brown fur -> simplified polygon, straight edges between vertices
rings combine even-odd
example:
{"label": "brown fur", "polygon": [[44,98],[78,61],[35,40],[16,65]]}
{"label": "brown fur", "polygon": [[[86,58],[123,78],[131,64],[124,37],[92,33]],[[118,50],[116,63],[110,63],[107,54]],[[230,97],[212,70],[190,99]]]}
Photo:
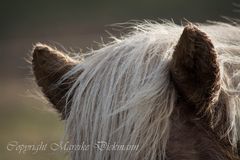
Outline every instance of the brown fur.
{"label": "brown fur", "polygon": [[221,139],[218,135],[218,133],[214,131],[211,127],[202,120],[197,118],[193,115],[191,110],[189,110],[189,104],[180,100],[177,105],[171,118],[172,124],[171,130],[167,147],[167,160],[208,160],[226,160],[224,159],[232,160],[239,160],[237,153],[233,149],[230,143],[224,139]]}
{"label": "brown fur", "polygon": [[[219,66],[217,60],[217,54],[211,41],[205,33],[201,31],[195,26],[189,24],[184,30],[181,36],[173,54],[173,59],[171,65],[171,75],[179,95],[178,101],[174,112],[172,116],[172,123],[173,125],[171,131],[167,149],[169,160],[178,159],[178,160],[205,159],[217,160],[218,159],[228,159],[232,160],[234,159],[239,159],[229,141],[227,138],[221,138],[221,133],[226,132],[226,126],[229,126],[226,116],[226,101],[224,93],[220,93],[220,75]],[[221,121],[218,126],[214,126],[213,121],[217,119],[218,117]],[[222,113],[220,115],[214,113]]]}
{"label": "brown fur", "polygon": [[213,105],[216,101],[218,97],[220,89],[220,75],[219,66],[217,60],[217,55],[213,45],[211,41],[205,33],[199,30],[196,26],[188,25],[184,30],[181,36],[173,54],[173,58],[171,66],[171,71],[172,77],[176,87],[178,90],[180,95],[185,98],[185,100],[193,105],[198,113],[207,113],[211,111]]}
{"label": "brown fur", "polygon": [[34,74],[38,85],[41,87],[42,91],[49,100],[52,103],[59,113],[61,113],[62,119],[66,118],[70,110],[68,106],[66,110],[65,109],[66,98],[65,96],[66,92],[70,89],[71,85],[74,81],[74,79],[65,81],[64,83],[61,83],[61,85],[56,87],[57,82],[61,79],[61,77],[71,69],[77,64],[77,61],[76,61],[65,55],[59,51],[52,48],[46,45],[38,44],[33,48],[33,58],[32,62]]}

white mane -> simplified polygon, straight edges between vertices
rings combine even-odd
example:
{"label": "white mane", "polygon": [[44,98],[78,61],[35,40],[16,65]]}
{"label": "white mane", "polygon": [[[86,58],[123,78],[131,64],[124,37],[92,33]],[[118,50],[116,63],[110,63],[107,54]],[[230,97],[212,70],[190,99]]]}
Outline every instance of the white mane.
{"label": "white mane", "polygon": [[[93,147],[86,151],[74,151],[72,154],[73,159],[92,160],[101,160],[112,159],[116,160],[133,159],[142,159],[155,160],[157,156],[160,160],[165,158],[165,150],[171,124],[169,118],[173,110],[176,98],[175,89],[170,79],[169,66],[174,48],[182,32],[183,28],[172,23],[164,23],[162,24],[146,22],[135,26],[135,31],[120,39],[115,39],[115,41],[98,50],[88,53],[92,56],[86,56],[85,61],[78,65],[63,77],[65,79],[83,69],[85,71],[79,76],[67,96],[73,95],[71,107],[71,111],[66,123],[68,138],[72,144],[81,144],[83,142],[92,146],[99,141],[105,141],[111,144],[115,143],[125,145],[139,145],[137,151],[100,151]],[[239,139],[237,130],[239,122],[240,108],[239,92],[240,90],[240,54],[240,27],[221,23],[216,23],[208,25],[201,25],[198,27],[209,35],[219,55],[219,60],[222,74],[222,90],[228,94],[229,100],[229,117],[231,124],[228,129],[234,132],[235,141]]]}

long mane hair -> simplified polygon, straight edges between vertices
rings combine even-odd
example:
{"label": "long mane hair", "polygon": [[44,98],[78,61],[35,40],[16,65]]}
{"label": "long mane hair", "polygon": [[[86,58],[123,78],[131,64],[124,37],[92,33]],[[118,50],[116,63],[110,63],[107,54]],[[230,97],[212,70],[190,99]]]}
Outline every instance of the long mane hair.
{"label": "long mane hair", "polygon": [[[163,159],[166,157],[166,147],[171,127],[170,117],[173,111],[177,98],[177,94],[171,79],[169,71],[169,62],[171,61],[174,48],[181,34],[183,27],[167,22],[162,23],[152,22],[145,22],[133,26],[132,32],[120,38],[114,38],[113,42],[106,44],[100,49],[84,54],[84,60],[65,75],[62,80],[67,79],[72,76],[83,70],[83,71],[77,78],[67,95],[71,107],[71,111],[66,122],[66,128],[67,136],[72,144],[80,144],[83,142],[92,146],[99,141],[104,141],[110,144],[117,143],[123,145],[138,145],[137,151],[109,151],[107,150],[99,151],[92,147],[87,151],[73,151],[72,154],[73,159],[86,159],[97,160],[112,159],[116,160],[131,159],[142,159],[155,160],[156,158]],[[221,91],[225,96],[224,101],[228,102],[225,108],[227,128],[218,131],[222,137],[227,137],[235,147],[239,138],[240,108],[240,26],[237,24],[232,25],[224,23],[212,23],[210,24],[199,25],[199,28],[208,34],[213,43],[218,54],[218,60],[220,65],[221,77]],[[213,114],[213,128],[221,123],[221,113],[217,111]]]}

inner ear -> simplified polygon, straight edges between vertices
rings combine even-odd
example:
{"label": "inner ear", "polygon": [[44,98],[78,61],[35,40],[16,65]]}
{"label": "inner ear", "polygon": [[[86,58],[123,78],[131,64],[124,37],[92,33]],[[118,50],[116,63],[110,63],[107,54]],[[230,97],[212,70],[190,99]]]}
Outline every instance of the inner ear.
{"label": "inner ear", "polygon": [[44,94],[48,99],[54,106],[54,107],[61,115],[62,119],[66,119],[70,111],[70,107],[66,105],[66,94],[71,87],[73,82],[74,82],[74,79],[68,79],[63,82],[60,84],[58,84],[59,81],[63,76],[65,74],[73,68],[78,62],[74,60],[65,54],[61,52],[46,45],[40,44],[36,44],[38,45],[34,46],[32,55],[33,57],[32,63],[33,71],[36,81],[39,86]]}
{"label": "inner ear", "polygon": [[175,85],[179,93],[184,100],[196,107],[197,110],[201,112],[209,110],[217,100],[220,90],[220,72],[219,65],[217,61],[217,54],[215,50],[212,42],[205,32],[203,32],[193,25],[187,25],[184,29],[182,34],[175,48],[170,66],[171,75]]}

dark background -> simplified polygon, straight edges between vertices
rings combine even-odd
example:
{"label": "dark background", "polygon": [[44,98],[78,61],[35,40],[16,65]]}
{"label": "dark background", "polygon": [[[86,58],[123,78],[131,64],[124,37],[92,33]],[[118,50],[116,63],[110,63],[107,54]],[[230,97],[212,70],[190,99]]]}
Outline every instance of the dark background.
{"label": "dark background", "polygon": [[17,140],[23,143],[39,143],[41,140],[48,143],[60,140],[64,129],[63,124],[55,112],[49,112],[49,107],[34,93],[35,88],[29,80],[31,77],[29,66],[25,59],[29,59],[31,49],[34,44],[38,42],[42,42],[56,46],[61,49],[63,48],[77,52],[81,50],[85,52],[88,48],[97,48],[95,42],[100,42],[102,37],[107,41],[109,40],[105,31],[108,30],[114,32],[109,25],[114,23],[125,22],[131,20],[140,20],[149,19],[153,20],[164,19],[172,20],[176,23],[180,25],[182,20],[186,19],[192,22],[206,22],[207,20],[218,21],[226,21],[222,16],[234,18],[240,18],[240,0],[120,0],[116,1],[98,0],[79,1],[47,0],[36,1],[32,0],[19,1],[13,0],[4,1],[0,0],[0,7],[0,98],[0,159],[63,159],[64,153],[55,153],[48,151],[35,154],[28,152],[25,154],[19,154],[15,151],[10,152],[6,150],[6,146],[9,141]]}
{"label": "dark background", "polygon": [[[98,0],[78,1],[46,0],[37,1],[33,0],[17,1],[10,0],[1,2],[0,7],[0,55],[1,53],[0,66],[1,72],[5,73],[4,77],[9,76],[23,76],[23,73],[26,73],[24,61],[21,58],[28,54],[31,49],[33,44],[37,42],[44,42],[54,44],[60,44],[68,49],[71,48],[76,49],[80,48],[85,49],[94,45],[93,41],[100,41],[100,36],[105,37],[106,33],[105,30],[112,30],[107,25],[115,23],[124,22],[131,20],[138,20],[149,19],[153,20],[164,19],[173,20],[174,22],[179,24],[184,18],[193,22],[204,22],[208,20],[223,20],[222,16],[234,18],[238,18],[240,14],[237,10],[237,6],[240,2],[240,0],[120,0],[116,1]],[[21,70],[17,69],[17,67],[21,67]]]}

